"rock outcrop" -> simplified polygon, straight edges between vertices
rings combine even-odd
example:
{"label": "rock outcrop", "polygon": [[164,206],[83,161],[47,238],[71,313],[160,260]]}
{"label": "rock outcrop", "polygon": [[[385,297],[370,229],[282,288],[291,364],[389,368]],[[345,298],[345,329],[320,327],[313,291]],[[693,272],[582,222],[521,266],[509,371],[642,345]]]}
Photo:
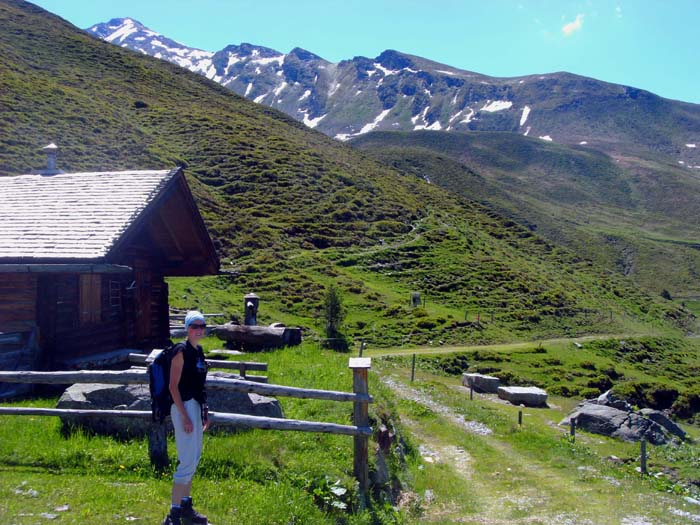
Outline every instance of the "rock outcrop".
{"label": "rock outcrop", "polygon": [[560,425],[569,425],[573,419],[577,428],[593,433],[612,437],[631,442],[639,441],[643,438],[653,444],[664,444],[670,441],[674,436],[683,439],[687,438],[685,432],[662,412],[650,409],[644,409],[636,413],[627,402],[615,396],[612,392],[608,391],[597,398],[583,402],[562,421]]}

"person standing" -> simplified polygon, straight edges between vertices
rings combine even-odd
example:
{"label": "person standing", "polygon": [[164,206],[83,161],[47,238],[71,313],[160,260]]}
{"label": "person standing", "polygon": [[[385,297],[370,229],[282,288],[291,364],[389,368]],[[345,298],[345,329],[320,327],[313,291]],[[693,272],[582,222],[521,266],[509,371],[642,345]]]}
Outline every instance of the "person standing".
{"label": "person standing", "polygon": [[169,388],[173,401],[171,408],[171,417],[174,429],[178,460],[177,467],[173,477],[171,508],[162,525],[205,525],[209,522],[205,516],[194,510],[191,495],[192,480],[201,457],[203,438],[203,432],[207,430],[209,423],[205,386],[207,367],[202,348],[199,344],[200,340],[206,336],[206,323],[202,312],[192,310],[187,312],[185,319],[186,340],[174,346],[170,370]]}

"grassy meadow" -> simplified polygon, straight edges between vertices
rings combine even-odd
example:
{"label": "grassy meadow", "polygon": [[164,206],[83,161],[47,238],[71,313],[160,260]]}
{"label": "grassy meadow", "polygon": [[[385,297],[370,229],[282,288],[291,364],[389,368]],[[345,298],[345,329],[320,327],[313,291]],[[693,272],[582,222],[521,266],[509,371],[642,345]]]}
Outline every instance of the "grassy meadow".
{"label": "grassy meadow", "polygon": [[[390,475],[374,495],[370,509],[361,510],[352,471],[352,438],[346,436],[255,430],[232,434],[212,433],[205,437],[204,454],[194,485],[195,500],[215,524],[358,523],[626,523],[635,517],[650,523],[692,523],[700,514],[692,502],[698,495],[700,449],[692,442],[649,449],[649,476],[637,473],[639,446],[579,432],[574,442],[558,424],[583,396],[595,393],[590,380],[614,368],[621,384],[652,379],[682,388],[693,383],[690,374],[673,378],[679,367],[692,370],[700,366],[700,348],[694,341],[652,337],[625,340],[630,348],[662,351],[664,358],[652,363],[615,355],[620,339],[590,338],[573,341],[558,340],[480,347],[367,349],[373,361],[369,389],[375,397],[370,412],[374,429],[384,424],[397,435],[386,459]],[[0,415],[0,522],[20,525],[46,522],[92,524],[114,521],[156,522],[163,517],[169,500],[170,476],[150,469],[146,439],[120,440],[81,433],[62,434],[58,418]],[[270,383],[351,391],[352,375],[347,366],[350,355],[321,349],[309,341],[300,347],[245,355],[245,359],[268,362]],[[550,396],[548,409],[523,409],[523,425],[518,425],[518,408],[479,393],[470,401],[468,390],[460,385],[461,372],[485,367],[516,384],[539,384],[554,393],[561,377],[571,388]],[[279,398],[285,417],[350,424],[351,404]],[[17,401],[16,405],[55,406],[55,397]],[[411,353],[418,353],[415,381],[411,382]],[[220,340],[205,339],[205,350],[220,348]],[[371,477],[376,480],[377,458],[371,453]],[[686,426],[692,437],[700,436],[697,427]]]}

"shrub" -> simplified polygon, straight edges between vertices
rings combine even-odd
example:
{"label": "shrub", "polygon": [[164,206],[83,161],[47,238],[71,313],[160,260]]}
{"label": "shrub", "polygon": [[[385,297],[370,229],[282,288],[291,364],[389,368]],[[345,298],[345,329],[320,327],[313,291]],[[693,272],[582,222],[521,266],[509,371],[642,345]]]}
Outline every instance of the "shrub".
{"label": "shrub", "polygon": [[658,383],[636,382],[626,382],[615,386],[613,392],[619,396],[627,400],[630,404],[635,405],[641,408],[651,408],[661,410],[671,408],[679,397],[679,393],[676,388]]}
{"label": "shrub", "polygon": [[674,402],[671,408],[672,413],[677,417],[687,419],[693,418],[696,414],[700,413],[700,388],[697,387],[681,393]]}
{"label": "shrub", "polygon": [[581,368],[589,370],[596,370],[597,366],[596,368],[596,364],[590,361],[584,361],[579,364]]}

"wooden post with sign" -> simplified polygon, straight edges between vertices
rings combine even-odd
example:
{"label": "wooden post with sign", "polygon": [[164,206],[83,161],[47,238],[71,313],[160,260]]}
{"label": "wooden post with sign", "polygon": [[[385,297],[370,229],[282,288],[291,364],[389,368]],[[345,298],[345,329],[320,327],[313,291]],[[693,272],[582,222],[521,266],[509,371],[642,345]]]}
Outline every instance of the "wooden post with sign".
{"label": "wooden post with sign", "polygon": [[[353,371],[353,393],[363,395],[366,399],[354,402],[353,420],[353,424],[358,427],[369,427],[368,403],[367,399],[368,389],[368,371],[371,366],[371,358],[349,358],[349,366]],[[369,447],[369,437],[365,435],[354,435],[354,474],[357,480],[358,480],[362,503],[366,504],[369,485],[369,467],[368,463]]]}

